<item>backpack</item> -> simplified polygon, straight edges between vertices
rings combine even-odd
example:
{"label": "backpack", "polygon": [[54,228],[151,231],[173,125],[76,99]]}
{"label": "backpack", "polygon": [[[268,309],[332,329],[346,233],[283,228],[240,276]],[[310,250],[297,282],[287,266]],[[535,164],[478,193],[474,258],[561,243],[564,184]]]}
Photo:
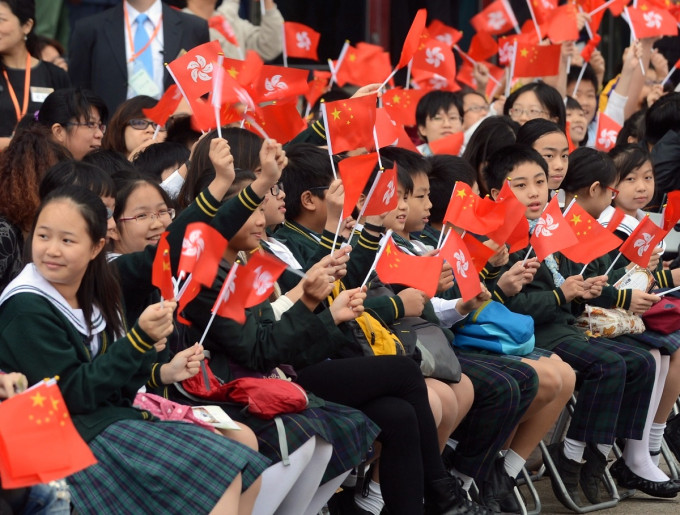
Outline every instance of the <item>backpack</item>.
{"label": "backpack", "polygon": [[309,399],[304,389],[296,383],[282,379],[245,377],[223,384],[223,392],[228,400],[246,405],[248,412],[260,418],[271,419],[280,414],[301,412],[309,406]]}

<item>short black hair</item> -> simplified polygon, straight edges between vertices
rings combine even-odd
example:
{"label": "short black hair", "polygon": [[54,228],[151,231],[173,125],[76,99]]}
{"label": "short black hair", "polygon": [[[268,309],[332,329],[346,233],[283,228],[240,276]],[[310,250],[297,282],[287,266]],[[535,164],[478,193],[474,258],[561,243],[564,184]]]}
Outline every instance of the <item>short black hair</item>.
{"label": "short black hair", "polygon": [[112,178],[106,171],[97,166],[80,161],[72,160],[65,160],[57,163],[46,172],[39,186],[39,197],[43,200],[51,193],[56,190],[65,186],[79,186],[87,189],[99,197],[116,197],[116,187]]}
{"label": "short black hair", "polygon": [[438,223],[442,222],[456,182],[460,181],[472,187],[476,180],[477,173],[468,162],[461,157],[443,154],[431,156],[427,158],[430,164],[428,176],[430,184],[430,192],[429,197],[432,204],[430,211],[430,222]]}
{"label": "short black hair", "polygon": [[613,184],[617,182],[618,173],[616,168],[612,159],[608,154],[589,147],[582,147],[574,150],[569,156],[568,163],[568,172],[561,184],[561,188],[570,193],[577,193],[581,188],[589,187],[598,180],[603,188]]}
{"label": "short black hair", "polygon": [[424,126],[428,117],[433,118],[443,108],[446,112],[452,105],[456,108],[462,120],[463,110],[462,96],[457,93],[446,91],[434,90],[424,95],[419,101],[416,107],[416,126]]}
{"label": "short black hair", "polygon": [[509,96],[504,105],[503,112],[505,115],[509,115],[510,111],[518,97],[522,94],[530,91],[534,93],[542,105],[547,110],[549,118],[556,117],[558,125],[564,130],[566,123],[566,112],[563,99],[559,92],[553,87],[539,81],[527,84],[516,90]]}
{"label": "short black hair", "polygon": [[327,150],[308,143],[291,144],[285,149],[288,162],[282,173],[281,178],[286,194],[285,198],[286,218],[293,221],[301,215],[301,196],[304,192],[309,190],[311,194],[321,199],[325,199],[325,187],[329,186],[334,179],[333,170]]}
{"label": "short black hair", "polygon": [[581,104],[574,98],[570,96],[566,96],[566,110],[583,110],[583,108]]}
{"label": "short black hair", "polygon": [[645,117],[645,141],[653,145],[657,143],[667,132],[680,130],[680,93],[675,92],[665,95],[658,99],[647,111]]}
{"label": "short black hair", "polygon": [[153,179],[160,183],[162,180],[162,173],[169,168],[178,168],[189,159],[190,153],[188,148],[180,143],[172,142],[162,142],[149,145],[141,151],[137,153],[133,160],[133,164],[136,170],[145,176]]}
{"label": "short black hair", "polygon": [[514,144],[509,146],[505,147],[491,155],[484,170],[484,173],[489,190],[494,189],[501,189],[505,180],[514,169],[518,166],[525,163],[536,163],[548,176],[548,167],[545,161],[539,153],[531,147],[525,144]]}
{"label": "short black hair", "polygon": [[409,175],[414,176],[422,173],[427,174],[429,171],[429,162],[422,154],[406,149],[398,147],[385,147],[380,149],[381,156],[397,163],[400,169],[404,169]]}
{"label": "short black hair", "polygon": [[646,108],[637,111],[630,116],[625,121],[622,128],[617,135],[616,146],[624,145],[629,143],[629,138],[632,137],[638,142],[645,140],[645,124]]}
{"label": "short black hair", "polygon": [[564,130],[555,123],[549,120],[538,118],[536,119],[530,120],[520,127],[517,133],[517,137],[516,142],[525,144],[532,146],[538,139],[547,134],[558,133],[565,134]]}
{"label": "short black hair", "polygon": [[[597,94],[599,87],[599,81],[595,72],[592,66],[588,63],[585,64],[585,69],[581,78],[581,83],[586,82],[590,82],[593,86],[596,93]],[[571,84],[575,84],[583,68],[579,66],[571,66],[571,67],[567,76],[567,89],[570,93],[568,85]],[[575,95],[577,92],[571,92]]]}
{"label": "short black hair", "polygon": [[130,171],[135,169],[131,162],[116,150],[106,149],[100,147],[89,152],[83,157],[82,162],[91,164],[102,169],[112,176],[121,171]]}

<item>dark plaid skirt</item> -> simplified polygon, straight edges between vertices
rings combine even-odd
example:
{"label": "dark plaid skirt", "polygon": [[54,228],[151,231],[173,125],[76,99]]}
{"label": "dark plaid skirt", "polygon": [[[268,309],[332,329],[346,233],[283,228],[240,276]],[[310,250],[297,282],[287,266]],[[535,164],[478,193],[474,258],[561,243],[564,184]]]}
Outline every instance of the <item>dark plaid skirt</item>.
{"label": "dark plaid skirt", "polygon": [[242,474],[243,490],[247,489],[269,464],[265,457],[245,446],[192,424],[166,421],[123,420],[113,424],[89,443],[98,463],[68,478],[74,505],[80,513],[194,513],[211,510],[237,475]]}
{"label": "dark plaid skirt", "polygon": [[[299,413],[280,415],[285,429],[289,453],[292,453],[312,437],[318,436],[331,444],[333,448],[333,453],[321,482],[322,484],[359,464],[364,459],[380,431],[379,427],[360,411],[337,403],[322,401],[323,406],[308,408]],[[281,452],[279,445],[279,437],[275,423],[271,420],[261,419],[243,412],[243,410],[223,405],[223,409],[234,419],[249,426],[258,437],[259,451],[274,462],[282,461]]]}
{"label": "dark plaid skirt", "polygon": [[640,334],[619,336],[614,339],[617,340],[622,339],[628,343],[638,343],[649,349],[657,349],[663,354],[671,355],[680,348],[680,331],[677,331],[670,334],[662,334],[648,329]]}

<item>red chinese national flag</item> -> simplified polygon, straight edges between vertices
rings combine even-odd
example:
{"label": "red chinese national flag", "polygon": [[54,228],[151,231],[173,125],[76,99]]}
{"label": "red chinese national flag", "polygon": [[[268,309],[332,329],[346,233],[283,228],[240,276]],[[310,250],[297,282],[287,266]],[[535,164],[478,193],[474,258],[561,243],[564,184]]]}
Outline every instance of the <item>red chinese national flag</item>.
{"label": "red chinese national flag", "polygon": [[223,15],[214,15],[209,20],[209,28],[213,29],[217,31],[230,43],[235,46],[239,46],[239,44],[232,26],[226,19]]}
{"label": "red chinese national flag", "polygon": [[309,74],[308,70],[290,68],[268,65],[264,65],[259,77],[255,82],[253,88],[255,101],[259,103],[296,97],[300,95],[304,95],[308,89],[307,79]]}
{"label": "red chinese national flag", "polygon": [[421,35],[425,29],[427,14],[426,9],[420,9],[417,12],[405,39],[399,61],[396,68],[401,68],[407,65],[414,55],[419,47]]}
{"label": "red chinese national flag", "polygon": [[164,232],[161,237],[158,243],[152,267],[152,284],[160,289],[162,299],[174,299],[174,288],[172,278],[172,273],[170,259],[170,248],[167,239],[168,232]]}
{"label": "red chinese national flag", "polygon": [[658,226],[648,217],[644,217],[626,240],[621,246],[619,250],[628,260],[644,268],[648,266],[655,247],[664,239],[666,233],[662,228]]}
{"label": "red chinese national flag", "polygon": [[169,118],[175,111],[183,98],[180,91],[176,84],[172,84],[165,92],[156,105],[152,108],[143,108],[142,111],[146,117],[159,125],[163,127]]}
{"label": "red chinese national flag", "polygon": [[578,203],[574,203],[565,217],[568,223],[571,227],[578,240],[576,245],[562,249],[560,252],[570,260],[578,263],[587,264],[617,248],[621,245],[622,240],[606,229],[595,219],[582,208]]}
{"label": "red chinese national flag", "polygon": [[668,232],[677,224],[680,219],[680,191],[677,190],[667,193],[666,205],[663,212],[663,227],[664,231]]}
{"label": "red chinese national flag", "polygon": [[413,89],[404,90],[403,88],[399,87],[388,90],[382,96],[383,105],[392,119],[407,126],[415,126],[416,122],[415,117],[415,110],[418,102],[426,93],[425,91]]}
{"label": "red chinese national flag", "polygon": [[495,250],[483,243],[470,233],[466,232],[462,238],[470,254],[471,259],[477,271],[481,272],[490,258],[495,254]]}
{"label": "red chinese national flag", "polygon": [[581,55],[585,61],[590,62],[592,54],[595,50],[599,44],[601,40],[601,36],[598,34],[594,34],[592,39],[589,40],[581,51]]}
{"label": "red chinese national flag", "polygon": [[218,55],[221,51],[220,42],[216,40],[195,47],[185,54],[179,57],[166,66],[180,89],[189,101],[202,96],[211,91],[213,74],[217,65]]}
{"label": "red chinese national flag", "polygon": [[398,203],[397,186],[397,180],[396,163],[394,168],[385,170],[378,174],[374,182],[373,190],[364,208],[364,216],[368,216],[379,215],[396,209]]}
{"label": "red chinese national flag", "polygon": [[369,148],[373,147],[373,128],[375,124],[377,94],[324,103],[326,126],[327,140],[330,151],[335,154],[350,150],[354,150],[361,147]]}
{"label": "red chinese national flag", "polygon": [[607,152],[615,146],[617,137],[622,127],[618,123],[602,112],[601,111],[598,115],[595,144],[595,148],[602,151]]}
{"label": "red chinese national flag", "polygon": [[313,70],[313,79],[308,82],[309,89],[305,96],[307,102],[311,105],[315,104],[318,99],[326,92],[330,79],[332,75],[331,72],[327,72],[322,70]]}
{"label": "red chinese national flag", "polygon": [[192,273],[192,280],[209,288],[214,282],[219,264],[227,247],[227,240],[214,228],[202,222],[195,222],[186,226],[178,268],[178,275],[185,277]]}
{"label": "red chinese national flag", "polygon": [[557,197],[556,195],[549,203],[547,208],[538,220],[531,237],[530,242],[533,247],[537,257],[541,262],[547,256],[553,253],[574,245],[578,243],[578,240],[572,229],[561,213]]}
{"label": "red chinese national flag", "polygon": [[484,61],[498,53],[498,44],[492,36],[486,32],[477,32],[472,38],[468,52],[469,56],[476,61]]}
{"label": "red chinese national flag", "polygon": [[623,12],[625,7],[630,3],[630,0],[617,0],[609,4],[608,8],[612,14],[612,15],[616,16],[620,16]]}
{"label": "red chinese national flag", "polygon": [[284,22],[284,47],[289,57],[303,58],[318,61],[318,57],[317,50],[321,34],[308,26],[300,23],[290,22]]}
{"label": "red chinese national flag", "polygon": [[514,77],[534,77],[553,76],[558,75],[561,49],[561,45],[519,45],[515,62]]}
{"label": "red chinese national flag", "polygon": [[678,35],[678,31],[677,20],[665,9],[660,8],[650,3],[640,2],[637,8],[633,7],[628,8],[630,20],[637,38],[641,39],[659,36],[674,36]]}
{"label": "red chinese national flag", "polygon": [[487,32],[493,35],[498,35],[507,32],[518,25],[511,7],[506,0],[495,0],[470,20],[470,24],[474,27],[477,32]]}
{"label": "red chinese national flag", "polygon": [[[295,103],[291,102],[285,102],[281,103],[274,103],[260,108],[259,113],[250,113],[266,133],[271,138],[282,144],[289,142],[301,132],[307,128],[307,124],[302,118],[297,110]],[[243,126],[259,135],[258,131],[251,129],[250,123],[246,122]]]}
{"label": "red chinese national flag", "polygon": [[494,211],[495,203],[488,199],[483,199],[476,195],[468,185],[458,180],[455,186],[443,220],[474,234],[484,235],[498,228],[503,222],[503,218],[498,216]]}
{"label": "red chinese national flag", "polygon": [[381,281],[387,284],[400,284],[423,291],[429,297],[433,297],[436,293],[439,279],[442,270],[443,258],[438,256],[412,256],[400,250],[391,237],[389,237],[381,254],[375,269]]}
{"label": "red chinese national flag", "polygon": [[344,205],[343,210],[344,216],[349,216],[353,211],[370,177],[378,162],[377,152],[367,154],[354,156],[343,159],[338,166],[340,178],[342,179],[344,190]]}
{"label": "red chinese national flag", "polygon": [[464,132],[459,132],[457,133],[451,134],[444,137],[428,143],[429,147],[433,154],[446,154],[458,156],[464,141]]}
{"label": "red chinese national flag", "polygon": [[242,86],[248,88],[252,87],[261,74],[264,66],[263,62],[259,55],[254,50],[247,50],[245,60],[226,58],[223,61],[223,67],[228,76]]}
{"label": "red chinese national flag", "polygon": [[538,44],[538,38],[534,30],[533,32],[519,34],[515,34],[498,38],[498,50],[499,64],[503,66],[508,66],[512,62],[514,55],[514,44],[516,40],[518,49],[533,45]]}
{"label": "red chinese national flag", "polygon": [[0,477],[3,489],[12,489],[32,486],[69,476],[97,462],[95,457],[74,426],[61,393],[57,385],[50,382],[44,382],[37,386],[3,401],[0,405]]}
{"label": "red chinese national flag", "polygon": [[579,34],[577,18],[577,8],[572,4],[566,4],[554,9],[547,27],[547,34],[552,43],[560,43],[566,41],[577,41],[579,38]]}
{"label": "red chinese national flag", "polygon": [[504,221],[497,229],[488,233],[487,236],[492,240],[499,245],[508,243],[517,250],[524,248],[528,245],[528,235],[529,229],[525,214],[526,208],[517,198],[509,185],[510,181],[505,180],[496,200],[498,212]]}
{"label": "red chinese national flag", "polygon": [[[349,46],[344,59],[339,68],[336,69],[336,78],[338,85],[342,86],[347,83],[362,86],[371,83],[382,83],[391,72],[391,67],[389,54],[380,46],[362,42],[355,47]],[[337,61],[333,64],[337,67]]]}
{"label": "red chinese national flag", "polygon": [[474,265],[473,260],[467,247],[455,230],[450,230],[442,247],[438,255],[445,259],[451,265],[455,280],[461,293],[464,302],[471,299],[482,292],[479,274]]}
{"label": "red chinese national flag", "polygon": [[412,70],[418,70],[440,75],[451,81],[455,78],[456,71],[455,60],[451,48],[436,39],[428,39],[422,41],[417,51],[414,55],[413,60]]}
{"label": "red chinese national flag", "polygon": [[462,32],[452,27],[446,25],[440,21],[435,19],[430,24],[427,28],[427,31],[431,37],[437,39],[451,47],[457,43],[463,36]]}

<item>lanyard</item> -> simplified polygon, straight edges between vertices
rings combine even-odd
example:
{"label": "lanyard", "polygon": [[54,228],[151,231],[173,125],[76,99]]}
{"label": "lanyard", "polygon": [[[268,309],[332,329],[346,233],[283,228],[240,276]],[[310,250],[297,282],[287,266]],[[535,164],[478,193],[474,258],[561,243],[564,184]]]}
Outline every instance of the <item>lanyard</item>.
{"label": "lanyard", "polygon": [[26,114],[28,107],[28,103],[30,91],[31,63],[31,56],[28,52],[27,57],[25,73],[23,104],[21,110],[13,87],[10,82],[8,75],[7,70],[3,68],[3,73],[11,99],[13,103],[15,110],[17,122]]}
{"label": "lanyard", "polygon": [[135,52],[133,36],[127,8],[127,6],[124,2],[124,14],[126,26],[128,34],[129,43],[132,54],[128,61],[128,62],[132,62],[135,60],[147,50],[153,41],[157,36],[163,19],[162,14],[153,32],[148,41],[141,50]]}

